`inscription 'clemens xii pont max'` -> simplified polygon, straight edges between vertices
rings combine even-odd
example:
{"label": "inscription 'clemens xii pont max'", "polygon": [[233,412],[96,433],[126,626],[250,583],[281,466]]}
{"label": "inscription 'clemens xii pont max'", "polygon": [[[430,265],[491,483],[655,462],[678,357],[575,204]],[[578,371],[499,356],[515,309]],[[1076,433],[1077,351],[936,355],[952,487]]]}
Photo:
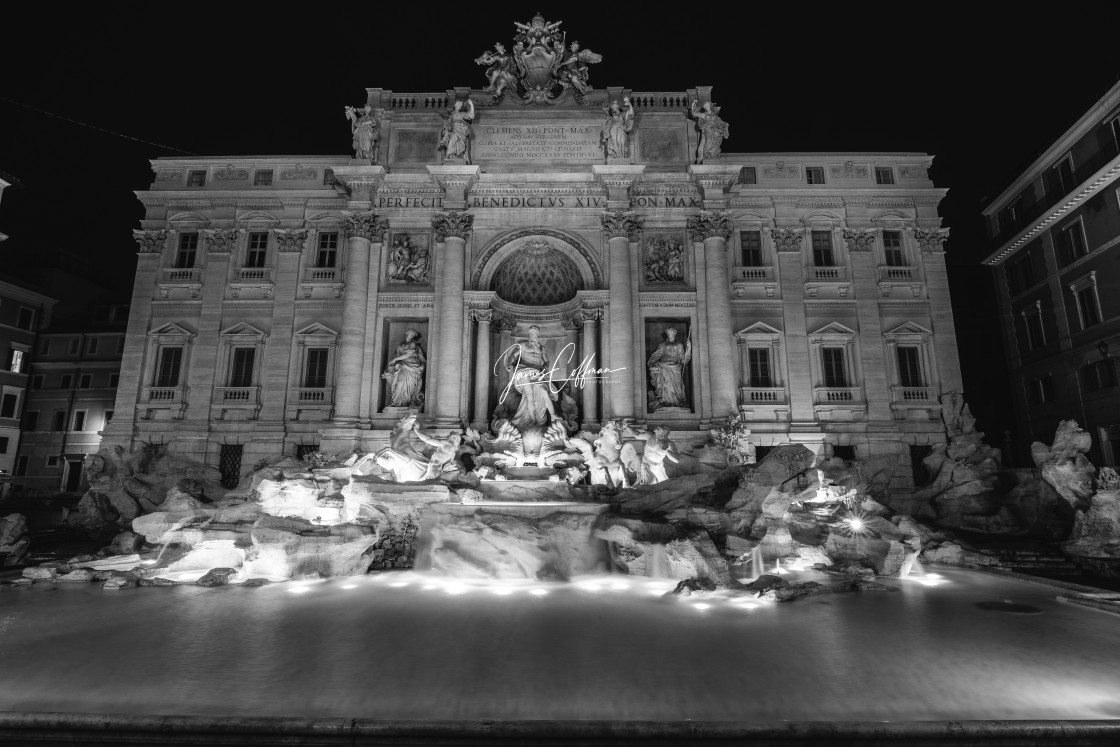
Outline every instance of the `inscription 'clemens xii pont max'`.
{"label": "inscription 'clemens xii pont max'", "polygon": [[600,124],[582,123],[549,126],[539,125],[511,125],[475,126],[472,152],[474,160],[502,160],[541,159],[583,161],[598,161],[603,159],[603,150],[599,140]]}

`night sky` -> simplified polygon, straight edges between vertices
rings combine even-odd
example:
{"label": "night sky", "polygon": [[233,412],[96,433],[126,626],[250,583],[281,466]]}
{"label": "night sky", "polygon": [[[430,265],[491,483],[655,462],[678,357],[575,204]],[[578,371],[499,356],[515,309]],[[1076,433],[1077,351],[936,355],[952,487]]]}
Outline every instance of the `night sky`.
{"label": "night sky", "polygon": [[732,131],[724,152],[807,151],[907,151],[935,154],[932,176],[937,186],[950,188],[940,213],[953,232],[947,247],[968,401],[998,447],[1007,406],[991,273],[978,262],[989,253],[979,210],[1116,82],[1119,70],[1107,19],[1087,29],[1064,17],[1029,18],[1021,5],[999,23],[943,14],[931,3],[814,11],[801,4],[777,3],[772,11],[747,3],[730,16],[722,3],[680,3],[672,14],[647,3],[488,4],[331,4],[296,6],[226,3],[85,5],[70,9],[40,2],[43,11],[0,10],[5,36],[0,102],[0,170],[22,183],[6,191],[0,209],[2,275],[21,275],[41,263],[45,248],[59,247],[98,259],[127,300],[137,251],[131,235],[142,213],[132,193],[150,186],[149,158],[188,155],[350,155],[350,133],[343,106],[364,104],[366,86],[421,93],[485,84],[484,69],[472,61],[497,40],[510,47],[516,21],[527,22],[537,10],[605,60],[592,68],[590,82],[596,89],[618,84],[639,91],[676,91],[707,84]]}

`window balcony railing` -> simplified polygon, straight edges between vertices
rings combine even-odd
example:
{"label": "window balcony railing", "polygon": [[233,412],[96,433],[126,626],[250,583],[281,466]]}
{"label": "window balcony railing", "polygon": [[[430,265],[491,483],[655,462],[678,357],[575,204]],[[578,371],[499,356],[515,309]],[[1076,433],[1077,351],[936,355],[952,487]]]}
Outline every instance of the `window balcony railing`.
{"label": "window balcony railing", "polygon": [[745,405],[748,404],[784,404],[786,400],[786,389],[783,387],[740,387],[740,403]]}
{"label": "window balcony railing", "polygon": [[815,401],[818,404],[840,405],[847,404],[862,404],[863,399],[862,394],[862,389],[859,387],[818,387],[814,389]]}
{"label": "window balcony railing", "polygon": [[846,282],[848,279],[848,268],[845,266],[811,266],[806,268],[806,280],[809,282]]}
{"label": "window balcony railing", "polygon": [[311,267],[304,270],[303,282],[308,283],[333,283],[340,282],[342,277],[340,268],[334,267]]}
{"label": "window balcony railing", "polygon": [[879,282],[911,282],[919,280],[918,272],[918,268],[913,266],[881,266],[878,268],[879,278]]}
{"label": "window balcony railing", "polygon": [[296,389],[296,401],[301,405],[331,405],[333,402],[333,387],[301,387]]}
{"label": "window balcony railing", "polygon": [[237,280],[242,282],[261,283],[271,283],[271,268],[263,267],[242,267],[237,270]]}
{"label": "window balcony railing", "polygon": [[935,388],[929,387],[891,386],[892,403],[912,403],[917,404],[936,403],[938,400]]}
{"label": "window balcony railing", "polygon": [[254,386],[248,387],[215,387],[214,392],[213,404],[220,404],[228,406],[233,405],[239,405],[256,406],[259,402],[260,387]]}
{"label": "window balcony railing", "polygon": [[740,266],[732,268],[732,282],[772,282],[774,278],[774,269],[770,266]]}
{"label": "window balcony railing", "polygon": [[189,268],[163,268],[163,281],[169,283],[194,283],[196,284],[201,282],[201,268],[197,267],[191,267]]}
{"label": "window balcony railing", "polygon": [[182,404],[185,400],[185,387],[164,387],[152,386],[142,388],[142,401],[147,404],[156,404],[175,405]]}

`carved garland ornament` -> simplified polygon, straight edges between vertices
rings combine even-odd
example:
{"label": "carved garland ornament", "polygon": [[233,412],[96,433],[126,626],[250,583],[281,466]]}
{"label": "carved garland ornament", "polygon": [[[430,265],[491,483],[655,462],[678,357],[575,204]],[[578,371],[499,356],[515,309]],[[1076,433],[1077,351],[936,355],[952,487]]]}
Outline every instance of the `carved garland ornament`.
{"label": "carved garland ornament", "polygon": [[639,218],[632,212],[620,212],[618,213],[607,213],[601,216],[602,225],[607,235],[608,240],[616,238],[626,238],[632,242],[638,241],[639,233],[642,227]]}
{"label": "carved garland ornament", "polygon": [[864,252],[871,251],[873,246],[876,233],[875,231],[866,229],[845,229],[842,236],[847,243],[850,252]]}
{"label": "carved garland ornament", "polygon": [[707,239],[716,237],[729,240],[734,229],[734,225],[726,213],[711,211],[701,211],[699,215],[688,217],[687,228],[693,241],[703,241]]}
{"label": "carved garland ornament", "polygon": [[370,212],[359,213],[349,212],[344,212],[344,218],[343,233],[346,238],[363,238],[372,242],[384,243],[385,235],[390,227],[387,219],[378,219],[374,213]]}
{"label": "carved garland ornament", "polygon": [[472,229],[474,216],[471,214],[451,211],[443,214],[439,214],[433,217],[432,224],[437,242],[443,242],[450,237],[455,237],[465,241],[469,236]]}
{"label": "carved garland ornament", "polygon": [[161,253],[166,245],[167,234],[167,230],[143,230],[133,229],[133,235],[139,246],[139,253]]}
{"label": "carved garland ornament", "polygon": [[205,229],[200,232],[205,236],[207,251],[213,253],[225,253],[232,252],[239,236],[239,231],[235,229]]}
{"label": "carved garland ornament", "polygon": [[290,252],[296,253],[301,252],[308,233],[307,229],[296,229],[292,230],[282,229],[272,229],[276,237],[277,241],[278,250],[283,253]]}
{"label": "carved garland ornament", "polygon": [[923,253],[936,252],[944,252],[944,244],[949,235],[949,228],[930,229],[918,228],[909,228],[909,230],[918,244],[920,249]]}
{"label": "carved garland ornament", "polygon": [[801,229],[787,229],[775,228],[770,231],[777,252],[800,252],[802,247],[803,242]]}

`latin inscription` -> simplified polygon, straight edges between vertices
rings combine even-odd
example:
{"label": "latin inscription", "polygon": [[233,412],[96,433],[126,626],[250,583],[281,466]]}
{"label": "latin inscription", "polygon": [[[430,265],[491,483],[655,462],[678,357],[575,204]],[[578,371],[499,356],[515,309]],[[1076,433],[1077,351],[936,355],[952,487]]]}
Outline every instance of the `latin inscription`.
{"label": "latin inscription", "polygon": [[598,161],[604,159],[603,150],[599,140],[599,125],[574,124],[555,126],[475,126],[472,147],[473,160],[529,160],[538,159],[584,161]]}

